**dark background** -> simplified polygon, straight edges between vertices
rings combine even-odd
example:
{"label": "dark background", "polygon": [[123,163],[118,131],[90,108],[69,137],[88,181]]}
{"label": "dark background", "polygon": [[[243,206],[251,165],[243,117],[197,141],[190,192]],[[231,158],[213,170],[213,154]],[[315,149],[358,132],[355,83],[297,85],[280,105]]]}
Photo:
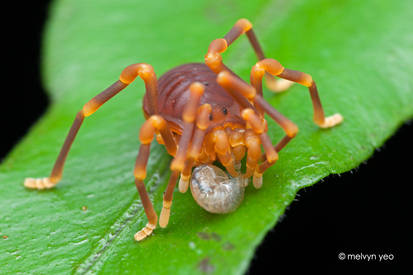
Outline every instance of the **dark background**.
{"label": "dark background", "polygon": [[[413,125],[405,124],[372,158],[358,168],[341,176],[333,175],[312,187],[301,190],[296,199],[288,208],[276,227],[268,233],[264,241],[259,247],[248,272],[253,275],[265,270],[269,273],[306,271],[327,270],[334,271],[365,268],[369,270],[400,269],[412,255],[406,248],[413,244],[411,235],[413,231],[409,224],[412,218],[411,189],[413,182],[410,171],[412,164]],[[17,2],[4,8],[3,15],[7,13],[12,16],[2,17],[3,25],[3,44],[6,48],[3,52],[2,97],[1,114],[2,120],[0,152],[0,160],[4,157],[45,111],[49,103],[42,86],[40,77],[41,35],[47,14],[47,5],[49,1],[36,1],[36,4],[24,4],[24,8]],[[393,254],[394,260],[382,262],[377,260],[372,262],[352,260],[338,260],[339,252],[355,254]]]}

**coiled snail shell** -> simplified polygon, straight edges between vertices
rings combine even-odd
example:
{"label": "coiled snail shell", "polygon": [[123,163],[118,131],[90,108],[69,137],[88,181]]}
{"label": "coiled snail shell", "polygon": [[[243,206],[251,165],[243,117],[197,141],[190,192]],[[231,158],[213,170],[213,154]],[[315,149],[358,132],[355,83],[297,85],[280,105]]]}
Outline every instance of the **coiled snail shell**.
{"label": "coiled snail shell", "polygon": [[202,165],[195,168],[192,175],[190,186],[193,197],[200,206],[209,212],[214,213],[228,213],[237,209],[244,197],[244,192],[245,188],[243,183],[241,177],[231,178],[221,169],[213,165]]}

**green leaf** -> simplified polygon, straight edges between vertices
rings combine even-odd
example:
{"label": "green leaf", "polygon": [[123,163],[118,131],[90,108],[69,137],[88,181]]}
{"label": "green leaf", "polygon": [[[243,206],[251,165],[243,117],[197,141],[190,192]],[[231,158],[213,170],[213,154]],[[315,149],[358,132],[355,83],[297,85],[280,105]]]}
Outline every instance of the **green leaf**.
{"label": "green leaf", "polygon": [[[282,214],[300,188],[311,185],[331,173],[342,173],[355,167],[368,158],[402,123],[413,116],[412,68],[413,56],[413,37],[410,29],[413,16],[413,2],[408,0],[392,1],[358,0],[268,1],[171,1],[57,0],[52,7],[44,43],[44,82],[53,102],[47,113],[33,128],[2,164],[0,171],[0,234],[9,237],[0,239],[0,273],[30,272],[35,274],[84,273],[119,273],[166,274],[212,272],[216,274],[239,274],[245,271],[256,247]],[[55,189],[41,192],[26,190],[23,186],[24,177],[47,176],[76,113],[86,101],[116,80],[121,70],[130,63],[143,62],[152,64],[159,76],[172,67],[189,62],[201,62],[211,40],[223,36],[240,16],[251,20],[268,57],[276,58],[286,67],[310,73],[317,82],[327,115],[339,112],[346,118],[343,124],[330,130],[321,130],[312,123],[312,111],[308,93],[304,87],[297,85],[284,94],[274,95],[265,90],[265,99],[299,125],[300,133],[281,153],[277,165],[265,174],[263,187],[260,191],[248,186],[243,204],[232,214],[216,215],[205,212],[194,201],[190,193],[182,194],[175,192],[170,223],[166,229],[156,229],[155,234],[142,242],[135,242],[132,235],[146,224],[146,218],[133,182],[133,165],[139,147],[138,130],[144,119],[140,105],[145,86],[138,80],[85,121],[69,155],[63,179]],[[147,186],[158,214],[162,206],[162,195],[167,183],[170,158],[163,147],[155,145],[150,159]],[[233,44],[224,56],[225,62],[246,80],[256,59],[245,37]],[[270,121],[270,132],[274,141],[282,138],[282,131]]]}

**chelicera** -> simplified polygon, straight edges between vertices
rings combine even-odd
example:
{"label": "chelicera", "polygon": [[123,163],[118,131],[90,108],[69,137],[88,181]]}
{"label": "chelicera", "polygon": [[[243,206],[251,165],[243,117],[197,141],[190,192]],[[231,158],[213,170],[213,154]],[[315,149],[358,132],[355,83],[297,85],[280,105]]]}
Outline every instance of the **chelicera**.
{"label": "chelicera", "polygon": [[[27,188],[38,189],[46,189],[54,187],[61,179],[65,160],[76,135],[84,119],[92,114],[108,100],[125,88],[138,76],[145,81],[146,91],[143,101],[143,109],[146,120],[140,130],[139,138],[141,143],[134,170],[135,181],[148,221],[147,225],[135,234],[135,239],[139,241],[150,235],[157,226],[158,218],[144,185],[147,163],[153,138],[165,146],[167,151],[173,158],[170,166],[171,174],[163,200],[163,205],[158,224],[164,228],[168,224],[174,189],[179,179],[179,192],[186,192],[189,184],[195,200],[206,210],[216,213],[226,213],[234,210],[242,200],[245,187],[251,177],[254,187],[261,188],[263,173],[278,160],[278,153],[298,132],[297,126],[267,103],[262,96],[262,78],[266,77],[268,89],[275,91],[286,90],[294,81],[309,88],[314,112],[314,123],[323,128],[330,128],[342,122],[342,116],[338,114],[325,117],[315,83],[309,74],[284,68],[278,61],[266,58],[248,20],[240,19],[224,37],[212,41],[205,56],[205,64],[197,63],[185,64],[172,69],[157,80],[155,73],[151,65],[143,63],[134,64],[127,67],[122,71],[119,80],[85,104],[77,114],[49,177],[36,179],[27,178],[24,183]],[[249,85],[223,64],[221,55],[241,34],[246,34],[259,60],[252,68]],[[267,132],[267,122],[263,115],[266,114],[284,130],[285,136],[274,146]],[[230,176],[212,163],[220,162]],[[246,156],[246,167],[242,173],[241,160]],[[273,76],[281,78],[277,81]]]}

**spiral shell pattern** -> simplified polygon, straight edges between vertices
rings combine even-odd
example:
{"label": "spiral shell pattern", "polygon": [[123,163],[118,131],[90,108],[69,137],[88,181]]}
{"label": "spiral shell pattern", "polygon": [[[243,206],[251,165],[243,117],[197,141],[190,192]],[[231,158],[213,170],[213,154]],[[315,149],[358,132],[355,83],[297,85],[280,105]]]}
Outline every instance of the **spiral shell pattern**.
{"label": "spiral shell pattern", "polygon": [[209,212],[214,213],[228,213],[237,209],[244,197],[244,192],[245,188],[240,177],[234,178],[229,177],[223,170],[213,165],[202,165],[195,168],[192,175],[190,186],[192,194],[196,202],[203,208]]}

